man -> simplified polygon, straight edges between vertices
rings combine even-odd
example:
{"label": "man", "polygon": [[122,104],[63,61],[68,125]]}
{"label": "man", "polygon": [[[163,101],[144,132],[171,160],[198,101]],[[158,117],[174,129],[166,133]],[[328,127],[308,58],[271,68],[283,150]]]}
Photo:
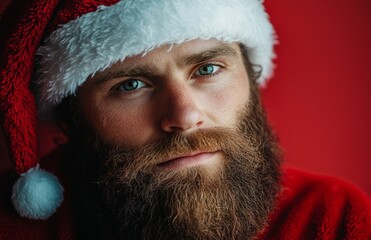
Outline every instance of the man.
{"label": "man", "polygon": [[[13,207],[2,203],[0,219],[6,224],[0,233],[10,239],[24,238],[97,239],[314,239],[366,239],[370,237],[370,201],[364,194],[352,186],[335,179],[317,177],[301,172],[280,169],[281,158],[275,138],[266,120],[259,96],[259,86],[271,75],[274,33],[261,2],[255,0],[211,1],[142,1],[138,0],[106,1],[34,1],[28,3],[2,41],[1,96],[2,125],[8,139],[10,152],[20,177],[14,185],[11,196],[14,207],[21,216],[35,220],[25,220],[15,215]],[[28,87],[31,80],[36,93],[40,118],[51,118],[60,123],[70,140],[63,150],[65,155],[60,166],[54,171],[63,184],[64,189],[55,177],[38,166],[35,124],[34,94]],[[9,11],[15,13],[18,5],[14,5]]]}

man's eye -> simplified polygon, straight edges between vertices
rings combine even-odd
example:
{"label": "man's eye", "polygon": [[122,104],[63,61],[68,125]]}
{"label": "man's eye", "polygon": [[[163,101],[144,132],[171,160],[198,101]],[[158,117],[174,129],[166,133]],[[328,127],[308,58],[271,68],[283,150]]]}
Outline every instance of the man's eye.
{"label": "man's eye", "polygon": [[204,65],[200,67],[199,67],[195,73],[195,76],[201,76],[210,75],[216,73],[220,68],[219,66],[211,64],[206,64],[208,65]]}
{"label": "man's eye", "polygon": [[119,85],[119,90],[129,92],[134,91],[146,86],[146,84],[139,80],[135,79],[132,79],[125,81]]}

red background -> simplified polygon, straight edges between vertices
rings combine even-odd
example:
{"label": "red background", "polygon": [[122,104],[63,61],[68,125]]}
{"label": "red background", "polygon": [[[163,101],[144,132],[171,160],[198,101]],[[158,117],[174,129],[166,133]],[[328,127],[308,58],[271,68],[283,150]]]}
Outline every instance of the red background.
{"label": "red background", "polygon": [[[264,102],[266,106],[269,118],[278,135],[285,154],[286,163],[292,166],[344,178],[358,185],[371,195],[371,93],[371,0],[333,0],[329,1],[319,0],[266,0],[265,4],[279,37],[279,43],[276,47],[277,58],[275,75],[270,81],[266,89],[262,89]],[[41,127],[42,142],[47,144],[42,144],[41,154],[44,155],[50,152],[55,146],[50,137],[56,130],[52,127]],[[1,154],[0,171],[11,165],[3,160],[5,154]],[[0,0],[0,11],[8,4],[9,0]],[[4,144],[0,144],[0,152],[5,152]],[[52,129],[53,133],[44,134]]]}

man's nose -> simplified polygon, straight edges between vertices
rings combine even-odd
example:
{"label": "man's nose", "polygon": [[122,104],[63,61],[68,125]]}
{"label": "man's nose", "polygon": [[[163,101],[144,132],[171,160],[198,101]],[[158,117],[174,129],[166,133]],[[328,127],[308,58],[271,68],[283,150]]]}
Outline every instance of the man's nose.
{"label": "man's nose", "polygon": [[202,110],[199,106],[200,102],[197,96],[196,90],[192,89],[192,87],[185,84],[183,86],[173,87],[166,90],[165,96],[166,96],[163,100],[163,109],[165,109],[161,121],[161,127],[163,131],[171,133],[172,132],[178,132],[191,131],[196,129],[200,127],[204,124],[204,114]]}

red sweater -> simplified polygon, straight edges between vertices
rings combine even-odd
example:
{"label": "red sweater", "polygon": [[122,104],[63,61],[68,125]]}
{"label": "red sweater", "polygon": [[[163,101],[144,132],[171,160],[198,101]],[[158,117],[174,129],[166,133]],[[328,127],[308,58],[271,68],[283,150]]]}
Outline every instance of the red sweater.
{"label": "red sweater", "polygon": [[[293,169],[286,169],[283,175],[282,192],[277,202],[277,209],[271,214],[269,224],[258,239],[360,239],[371,240],[371,202],[369,197],[355,186],[344,181],[332,177],[316,175]],[[73,222],[68,193],[66,190],[64,203],[51,218],[45,221],[41,220],[29,220],[18,216],[12,206],[10,199],[11,186],[17,177],[14,172],[0,175],[0,239],[12,240],[49,239],[75,239]]]}

